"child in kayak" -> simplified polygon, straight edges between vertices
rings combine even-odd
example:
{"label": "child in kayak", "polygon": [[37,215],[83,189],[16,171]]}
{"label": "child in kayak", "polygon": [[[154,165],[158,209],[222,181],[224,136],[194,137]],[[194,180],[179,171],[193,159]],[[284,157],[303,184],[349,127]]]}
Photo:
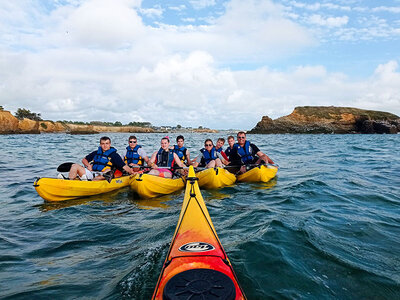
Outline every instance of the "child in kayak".
{"label": "child in kayak", "polygon": [[218,138],[217,142],[215,146],[215,150],[219,153],[221,154],[221,156],[220,158],[223,164],[225,165],[229,164],[228,158],[227,157],[225,153],[222,148],[225,142],[225,139],[223,138]]}
{"label": "child in kayak", "polygon": [[150,162],[149,166],[153,169],[147,174],[168,178],[172,178],[173,173],[172,170],[175,163],[180,167],[184,167],[184,165],[175,152],[169,148],[170,144],[170,141],[168,136],[161,139],[161,148],[157,151],[153,153],[150,159]]}
{"label": "child in kayak", "polygon": [[206,139],[204,144],[204,148],[200,149],[200,153],[192,163],[193,167],[201,166],[207,168],[222,167],[222,163],[221,158],[223,159],[222,155],[216,150],[211,139]]}
{"label": "child in kayak", "polygon": [[234,143],[235,145],[235,140],[233,136],[228,136],[227,141],[228,139],[228,145],[229,145],[225,151],[224,151],[226,156],[229,164],[231,159],[230,156],[233,149]]}
{"label": "child in kayak", "polygon": [[108,172],[113,168],[117,168],[118,170],[123,171],[124,170],[130,174],[134,174],[133,170],[125,164],[121,157],[118,155],[117,150],[113,147],[111,147],[111,142],[110,138],[105,136],[100,139],[100,145],[97,150],[92,152],[82,159],[82,162],[85,167],[78,164],[73,164],[69,172],[69,179],[74,180],[78,175],[81,180],[103,180],[106,178],[102,175]]}

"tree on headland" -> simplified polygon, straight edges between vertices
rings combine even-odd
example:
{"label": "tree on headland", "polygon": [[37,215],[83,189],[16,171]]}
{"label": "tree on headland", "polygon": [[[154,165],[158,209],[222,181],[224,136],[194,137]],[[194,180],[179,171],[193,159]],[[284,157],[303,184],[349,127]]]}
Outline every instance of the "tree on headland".
{"label": "tree on headland", "polygon": [[24,118],[30,119],[36,121],[42,121],[41,114],[39,113],[35,113],[30,111],[30,110],[22,108],[18,108],[17,112],[15,113],[15,117],[16,117],[21,120]]}
{"label": "tree on headland", "polygon": [[3,106],[0,105],[0,111],[3,111],[4,110]]}
{"label": "tree on headland", "polygon": [[182,126],[178,124],[176,127],[179,129],[183,128],[182,127]]}

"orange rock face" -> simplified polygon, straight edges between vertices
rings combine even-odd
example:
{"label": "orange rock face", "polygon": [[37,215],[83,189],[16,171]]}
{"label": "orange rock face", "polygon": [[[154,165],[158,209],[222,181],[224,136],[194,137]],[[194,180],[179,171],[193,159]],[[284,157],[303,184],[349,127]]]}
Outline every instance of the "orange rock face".
{"label": "orange rock face", "polygon": [[12,115],[9,111],[0,111],[0,134],[18,133],[19,131],[18,125],[19,123],[18,119]]}
{"label": "orange rock face", "polygon": [[33,133],[38,134],[40,133],[39,128],[39,122],[37,121],[32,120],[24,118],[23,120],[20,120],[18,126],[20,133],[27,133],[31,134]]}

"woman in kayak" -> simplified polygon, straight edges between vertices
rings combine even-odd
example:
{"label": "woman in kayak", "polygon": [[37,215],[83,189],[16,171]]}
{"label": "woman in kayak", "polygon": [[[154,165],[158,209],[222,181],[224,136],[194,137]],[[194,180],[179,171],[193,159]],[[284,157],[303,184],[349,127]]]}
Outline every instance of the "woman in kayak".
{"label": "woman in kayak", "polygon": [[176,164],[180,167],[184,167],[184,165],[177,155],[173,150],[169,149],[170,143],[169,137],[167,136],[161,139],[161,147],[158,151],[154,152],[150,159],[150,163],[149,166],[153,169],[147,174],[168,178],[172,178],[173,173],[172,172],[174,165]]}
{"label": "woman in kayak", "polygon": [[221,158],[223,158],[221,154],[218,152],[216,150],[211,139],[206,139],[204,144],[204,148],[201,149],[199,155],[192,163],[193,167],[201,166],[207,168],[222,167],[222,163]]}

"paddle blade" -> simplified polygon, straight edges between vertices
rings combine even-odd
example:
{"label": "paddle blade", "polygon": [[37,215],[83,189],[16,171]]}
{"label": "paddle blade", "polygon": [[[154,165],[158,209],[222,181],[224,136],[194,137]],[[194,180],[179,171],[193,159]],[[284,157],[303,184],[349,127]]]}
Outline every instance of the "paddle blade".
{"label": "paddle blade", "polygon": [[63,163],[58,166],[57,171],[60,172],[69,172],[71,168],[71,166],[75,163],[71,162],[65,162],[67,163]]}

